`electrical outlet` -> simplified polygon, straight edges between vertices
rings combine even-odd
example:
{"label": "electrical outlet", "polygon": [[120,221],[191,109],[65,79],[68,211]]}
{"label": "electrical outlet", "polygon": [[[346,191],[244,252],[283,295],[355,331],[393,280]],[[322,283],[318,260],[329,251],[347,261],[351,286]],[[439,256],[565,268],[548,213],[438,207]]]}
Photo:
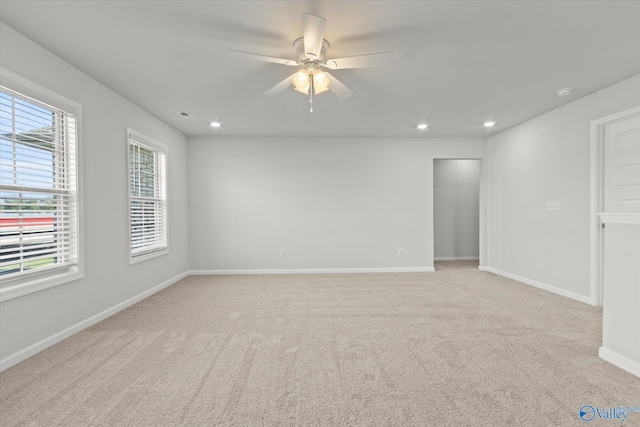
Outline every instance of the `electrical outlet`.
{"label": "electrical outlet", "polygon": [[280,257],[282,258],[286,257],[286,250],[281,250],[280,253]]}
{"label": "electrical outlet", "polygon": [[398,256],[404,256],[404,250],[403,248],[399,248],[398,251]]}
{"label": "electrical outlet", "polygon": [[560,202],[558,201],[547,201],[546,204],[546,211],[559,211],[560,209]]}

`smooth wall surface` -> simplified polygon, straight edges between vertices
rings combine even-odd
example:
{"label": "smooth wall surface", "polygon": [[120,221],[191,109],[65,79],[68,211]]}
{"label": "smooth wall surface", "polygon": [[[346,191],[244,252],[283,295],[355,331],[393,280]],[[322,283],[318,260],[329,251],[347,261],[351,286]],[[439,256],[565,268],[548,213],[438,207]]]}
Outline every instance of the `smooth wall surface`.
{"label": "smooth wall surface", "polygon": [[[83,165],[85,270],[85,278],[80,280],[0,303],[0,360],[11,355],[188,271],[187,217],[186,140],[184,136],[96,81],[0,22],[0,62],[2,67],[81,104],[82,108],[82,127],[81,144]],[[128,266],[128,193],[126,125],[169,145],[168,171],[169,223],[170,255]]]}
{"label": "smooth wall surface", "polygon": [[468,159],[435,159],[434,164],[434,254],[436,260],[473,259],[479,259],[479,216],[480,160]]}
{"label": "smooth wall surface", "polygon": [[[640,105],[640,74],[488,138],[487,142],[489,234],[488,264],[490,268],[589,298],[590,226],[590,121],[598,119]],[[546,201],[560,201],[560,211],[546,211]]]}
{"label": "smooth wall surface", "polygon": [[[356,268],[416,268],[433,267],[433,158],[484,158],[485,139],[293,138],[232,138],[196,137],[188,139],[189,159],[189,215],[191,270],[217,270],[343,269]],[[398,249],[403,249],[404,255],[398,256]],[[286,257],[281,257],[281,250],[286,250]]]}
{"label": "smooth wall surface", "polygon": [[617,219],[615,214],[605,214],[603,220],[606,225],[604,243],[604,267],[603,344],[600,352],[600,356],[640,377],[640,262],[640,220],[623,222]]}

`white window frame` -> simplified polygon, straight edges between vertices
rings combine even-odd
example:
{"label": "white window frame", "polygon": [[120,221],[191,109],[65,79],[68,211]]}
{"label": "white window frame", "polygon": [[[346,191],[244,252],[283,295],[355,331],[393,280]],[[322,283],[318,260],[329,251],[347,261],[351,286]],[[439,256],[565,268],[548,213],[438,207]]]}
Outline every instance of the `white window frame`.
{"label": "white window frame", "polygon": [[48,269],[49,268],[35,269],[26,274],[22,274],[12,278],[0,278],[3,282],[0,292],[0,302],[26,295],[83,278],[84,272],[83,194],[82,163],[82,110],[80,104],[1,67],[0,68],[0,85],[8,89],[33,100],[39,103],[45,104],[74,116],[76,128],[75,133],[71,138],[75,138],[75,156],[76,160],[75,171],[76,178],[75,199],[75,209],[72,226],[75,230],[76,237],[73,241],[75,263],[64,267]]}
{"label": "white window frame", "polygon": [[[129,239],[128,237],[129,257],[129,265],[134,264],[161,256],[169,254],[169,234],[168,189],[168,146],[129,127],[126,128],[127,172],[128,217]],[[140,252],[134,253],[132,247],[133,230],[132,223],[132,202],[139,199],[131,195],[130,180],[131,171],[130,152],[131,145],[138,145],[162,154],[164,157],[163,165],[157,172],[160,188],[159,200],[161,207],[165,211],[160,213],[161,220],[164,219],[164,246],[151,249]]]}

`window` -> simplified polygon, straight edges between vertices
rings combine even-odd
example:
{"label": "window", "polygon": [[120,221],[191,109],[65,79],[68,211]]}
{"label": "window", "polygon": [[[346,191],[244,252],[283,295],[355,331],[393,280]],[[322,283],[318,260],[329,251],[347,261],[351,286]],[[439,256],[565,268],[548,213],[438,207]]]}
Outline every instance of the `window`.
{"label": "window", "polygon": [[80,211],[78,168],[78,127],[80,107],[76,104],[2,69],[3,80],[0,90],[0,301],[12,298],[80,278],[82,274],[80,263],[79,215]]}
{"label": "window", "polygon": [[166,146],[131,129],[127,128],[128,140],[129,176],[130,254],[130,264],[149,258],[168,253],[167,231],[166,194],[166,173],[167,151]]}

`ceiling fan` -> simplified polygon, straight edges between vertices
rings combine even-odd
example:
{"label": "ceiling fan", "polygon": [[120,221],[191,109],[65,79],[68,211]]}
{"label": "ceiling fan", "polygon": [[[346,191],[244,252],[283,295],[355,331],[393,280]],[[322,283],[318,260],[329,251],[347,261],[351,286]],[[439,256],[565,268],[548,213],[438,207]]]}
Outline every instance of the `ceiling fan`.
{"label": "ceiling fan", "polygon": [[330,45],[324,38],[326,23],[324,18],[310,14],[302,14],[302,20],[303,36],[294,41],[293,45],[297,54],[297,60],[279,58],[235,50],[228,50],[228,54],[232,56],[295,67],[300,67],[300,69],[267,91],[265,95],[277,95],[293,84],[296,91],[309,95],[310,111],[313,112],[313,96],[328,91],[332,91],[341,99],[345,99],[355,94],[348,87],[330,73],[320,70],[324,68],[334,70],[371,67],[392,56],[394,52],[388,51],[340,58],[326,59],[326,53]]}

